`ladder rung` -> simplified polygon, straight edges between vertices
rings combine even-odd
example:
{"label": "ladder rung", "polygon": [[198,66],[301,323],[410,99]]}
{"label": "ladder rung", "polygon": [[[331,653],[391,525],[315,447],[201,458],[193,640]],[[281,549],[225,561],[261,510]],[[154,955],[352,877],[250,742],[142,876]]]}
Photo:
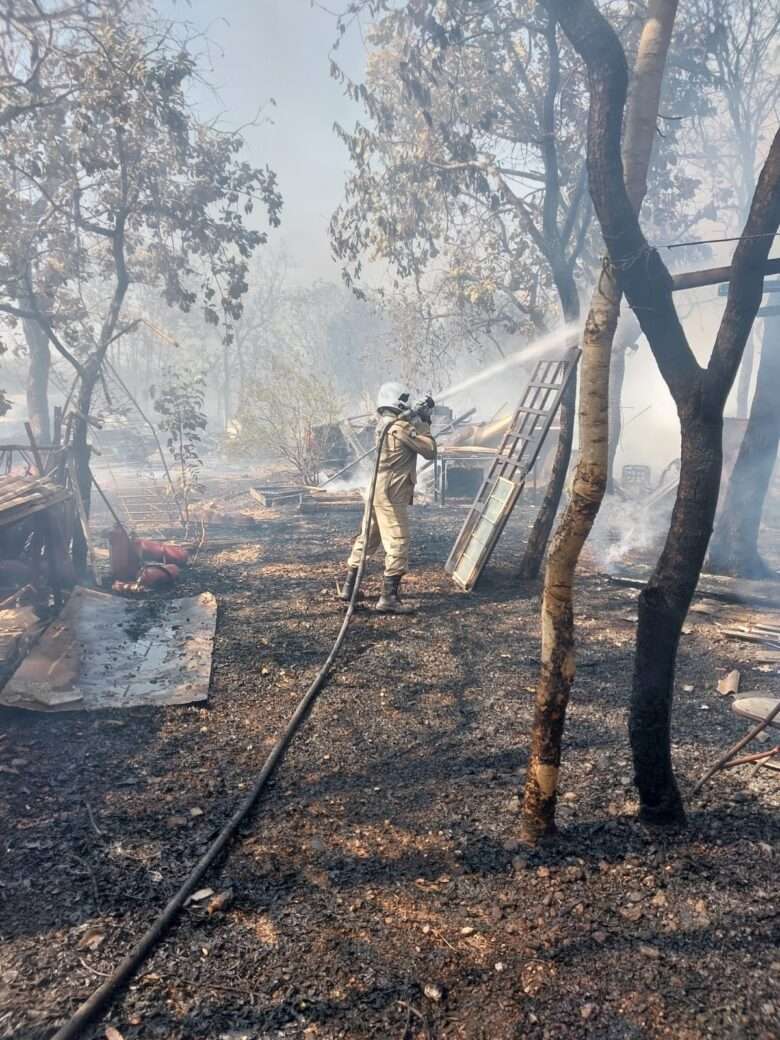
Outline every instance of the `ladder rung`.
{"label": "ladder rung", "polygon": [[516,416],[537,416],[541,417],[550,414],[550,409],[529,408],[522,405],[516,414]]}
{"label": "ladder rung", "polygon": [[522,433],[510,434],[505,434],[505,440],[496,454],[504,454],[503,449],[507,446],[506,442],[510,439],[515,442],[515,447],[520,440],[526,444],[530,443],[538,439],[544,427],[539,427]]}
{"label": "ladder rung", "polygon": [[531,439],[533,431],[526,432],[507,432],[505,435],[505,441],[511,439],[515,441],[522,440],[527,441]]}

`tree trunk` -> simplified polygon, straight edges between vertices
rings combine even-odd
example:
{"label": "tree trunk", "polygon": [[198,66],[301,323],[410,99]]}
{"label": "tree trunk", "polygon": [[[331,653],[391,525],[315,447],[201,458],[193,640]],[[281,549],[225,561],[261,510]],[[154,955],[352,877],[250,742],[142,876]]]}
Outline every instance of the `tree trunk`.
{"label": "tree trunk", "polygon": [[736,402],[736,414],[739,419],[748,417],[750,406],[750,387],[754,364],[754,338],[752,334],[748,341],[738,375]]}
{"label": "tree trunk", "polygon": [[[539,575],[562,495],[569,466],[574,432],[577,379],[576,372],[561,397],[558,441],[550,478],[544,496],[528,538],[517,576],[522,580],[535,580]],[[554,271],[554,278],[559,295],[564,319],[567,323],[576,322],[580,316],[579,297],[572,271],[568,267]]]}
{"label": "tree trunk", "polygon": [[[545,183],[542,220],[542,232],[545,254],[550,266],[565,323],[580,321],[580,300],[573,272],[574,261],[566,256],[559,220],[561,200],[559,161],[558,156],[556,107],[558,103],[561,79],[557,19],[551,14],[546,29],[548,52],[547,75],[541,113],[542,147]],[[550,479],[528,539],[518,574],[522,580],[535,580],[539,574],[561,499],[570,462],[574,430],[577,377],[576,371],[561,398],[558,440]]]}
{"label": "tree trunk", "polygon": [[51,445],[51,434],[48,393],[50,366],[51,362],[48,336],[36,321],[25,318],[22,323],[29,352],[29,360],[26,389],[27,413],[34,433],[40,445]]}
{"label": "tree trunk", "polygon": [[[22,323],[23,330],[29,353],[29,360],[26,387],[26,398],[28,418],[39,444],[49,445],[51,441],[51,434],[48,393],[50,368],[51,364],[49,336],[42,324],[31,318],[23,318]],[[25,310],[37,313],[37,302],[33,286],[33,268],[28,264],[20,281],[19,302]]]}
{"label": "tree trunk", "polygon": [[[89,518],[91,499],[90,448],[88,442],[88,427],[87,418],[90,413],[93,395],[99,373],[99,365],[87,363],[80,384],[77,401],[79,410],[73,421],[73,449],[77,483],[87,516]],[[87,573],[88,552],[86,539],[80,525],[77,523],[74,530],[73,545],[73,563],[77,576],[82,577]]]}
{"label": "tree trunk", "polygon": [[224,387],[223,385],[224,428],[226,432],[228,428],[230,416],[230,400],[231,396],[230,381],[230,371],[228,346],[226,342],[223,346],[223,373]]}
{"label": "tree trunk", "polygon": [[658,823],[677,822],[682,816],[682,807],[672,771],[669,726],[676,653],[681,627],[707,549],[719,489],[722,415],[763,293],[763,280],[769,249],[780,222],[780,131],[776,133],[756,189],[745,227],[734,254],[726,306],[707,368],[702,368],[691,350],[672,300],[673,281],[657,251],[648,246],[624,183],[620,157],[621,124],[627,84],[625,56],[617,36],[591,0],[547,0],[555,8],[572,43],[587,62],[591,94],[588,137],[589,181],[595,208],[620,284],[637,316],[680,415],[682,442],[681,479],[665,548],[640,602],[630,731],[643,818]]}
{"label": "tree trunk", "polygon": [[522,580],[535,580],[539,575],[562,495],[571,457],[575,417],[577,377],[575,372],[562,396],[559,413],[560,421],[556,451],[550,477],[543,498],[527,540],[523,556],[518,571],[518,577]]}
{"label": "tree trunk", "polygon": [[628,351],[636,349],[637,342],[641,335],[641,328],[633,312],[625,309],[621,314],[613,340],[609,388],[609,450],[606,493],[614,493],[617,483],[617,478],[614,471],[615,459],[621,438],[623,425],[621,404],[625,373],[625,362]]}
{"label": "tree trunk", "polygon": [[731,476],[709,554],[708,567],[715,572],[746,578],[763,578],[775,575],[760,556],[758,545],[762,513],[777,458],[780,427],[780,322],[777,318],[767,318],[765,324],[755,392],[746,429]]}
{"label": "tree trunk", "polygon": [[639,596],[639,612],[629,731],[633,754],[635,778],[640,798],[640,817],[647,822],[667,824],[683,822],[685,817],[683,806],[672,768],[670,731],[676,658],[680,633],[695,590],[712,528],[717,502],[722,461],[722,414],[706,406],[699,397],[689,402],[686,413],[681,414],[681,466],[679,487],[666,543],[650,580]]}
{"label": "tree trunk", "polygon": [[571,496],[553,540],[547,563],[542,604],[542,642],[540,679],[537,687],[530,760],[525,782],[522,829],[524,838],[533,843],[555,831],[555,812],[562,737],[570,690],[575,674],[573,598],[574,573],[581,549],[589,533],[601,502],[606,484],[608,449],[608,397],[610,350],[618,316],[620,296],[610,269],[605,268],[592,300],[583,339],[583,358],[581,367],[580,424],[581,434],[580,457],[576,467]]}
{"label": "tree trunk", "polygon": [[[537,688],[530,760],[525,780],[522,827],[523,837],[533,843],[555,831],[555,812],[562,737],[566,712],[575,673],[573,588],[577,562],[604,497],[609,471],[609,397],[611,352],[619,317],[621,295],[611,263],[605,263],[592,298],[583,339],[580,412],[580,454],[575,473],[571,497],[554,538],[547,563],[542,604],[542,635],[541,672]],[[678,0],[652,0],[636,57],[632,98],[626,129],[627,148],[625,177],[631,206],[638,212],[646,189],[646,176],[655,133],[662,79]]]}
{"label": "tree trunk", "polygon": [[612,352],[609,383],[609,412],[608,416],[609,432],[608,436],[607,493],[614,494],[617,480],[614,470],[616,456],[622,432],[622,391],[625,374],[625,367],[626,347],[620,348],[616,345]]}

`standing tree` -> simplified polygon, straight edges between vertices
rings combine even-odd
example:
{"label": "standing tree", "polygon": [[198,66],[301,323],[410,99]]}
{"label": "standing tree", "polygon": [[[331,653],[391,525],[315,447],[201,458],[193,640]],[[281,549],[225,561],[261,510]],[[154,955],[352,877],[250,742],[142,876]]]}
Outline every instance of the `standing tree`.
{"label": "standing tree", "polygon": [[[746,216],[755,184],[756,166],[777,121],[777,108],[780,101],[780,79],[766,72],[776,66],[780,53],[780,0],[695,0],[692,13],[704,28],[700,54],[694,51],[690,60],[697,62],[715,106],[716,118],[704,121],[699,136],[705,140],[699,147],[706,162],[718,155],[717,167],[731,173],[731,199],[719,198],[718,209],[727,212],[730,204],[738,221]],[[739,374],[737,397],[737,417],[748,416],[748,423],[723,500],[707,561],[711,570],[740,577],[761,578],[771,573],[760,554],[758,545],[762,513],[780,442],[780,352],[777,346],[777,321],[765,322],[753,400],[748,413],[750,383],[753,370],[753,337],[749,342]]]}
{"label": "standing tree", "polygon": [[240,409],[246,386],[259,375],[259,371],[274,347],[279,330],[279,322],[284,309],[288,276],[288,259],[283,253],[264,251],[263,255],[256,252],[247,277],[249,288],[240,319],[235,322],[231,354],[236,388],[234,409],[228,399],[224,401],[223,408],[226,429],[230,416]]}
{"label": "standing tree", "polygon": [[207,420],[204,410],[206,380],[202,373],[186,375],[173,368],[168,368],[164,373],[163,386],[150,388],[155,410],[159,416],[157,424],[159,430],[167,434],[166,446],[175,465],[176,476],[175,483],[183,510],[185,524],[189,525],[189,509],[193,496],[201,490],[199,475],[202,463],[199,451],[202,431],[206,430]]}
{"label": "standing tree", "polygon": [[715,572],[751,579],[776,577],[776,573],[766,564],[759,550],[759,539],[762,516],[771,480],[776,465],[780,440],[780,402],[778,391],[780,384],[780,321],[771,317],[765,320],[755,391],[747,424],[730,477],[709,553],[708,567]]}
{"label": "standing tree", "polygon": [[[568,702],[575,674],[573,587],[576,566],[606,491],[610,471],[609,432],[610,359],[620,311],[620,292],[613,265],[607,259],[592,298],[583,338],[580,407],[580,449],[569,501],[555,533],[547,562],[542,603],[542,637],[541,672],[537,689],[530,761],[526,778],[523,811],[523,834],[532,841],[553,832],[563,729]],[[678,0],[651,0],[637,52],[623,146],[626,194],[634,211],[638,213],[647,190],[647,177],[656,129],[663,76]],[[550,0],[550,9],[555,13],[558,5]]]}
{"label": "standing tree", "polygon": [[[32,189],[48,201],[44,222],[49,237],[57,227],[61,290],[53,306],[33,285],[29,310],[16,303],[0,303],[0,309],[36,321],[76,373],[78,384],[71,426],[81,493],[88,507],[90,495],[88,428],[92,398],[110,345],[134,326],[123,317],[132,285],[155,287],[169,305],[187,311],[200,301],[207,324],[228,326],[240,316],[248,259],[267,235],[247,226],[246,218],[258,201],[276,226],[281,204],[273,172],[254,168],[240,158],[243,138],[199,123],[189,108],[185,90],[197,67],[185,46],[174,45],[169,32],[142,34],[131,26],[105,21],[92,31],[90,54],[59,58],[72,64],[69,77],[74,86],[58,106],[25,115],[0,134],[2,161],[25,192]],[[77,564],[85,554],[84,545],[76,547]]]}
{"label": "standing tree", "polygon": [[[73,56],[83,50],[86,33],[103,18],[117,15],[118,0],[16,0],[0,6],[0,128],[8,128],[22,117],[58,105],[73,89],[68,63],[58,60],[64,52]],[[22,311],[30,312],[29,288],[33,278],[31,255],[41,255],[43,219],[46,215],[46,201],[26,184],[21,192],[18,180],[13,178],[10,193],[4,185],[2,193],[10,195],[11,205],[2,208],[2,229],[0,241],[0,292],[19,302]],[[12,318],[21,321],[30,356],[27,396],[28,417],[39,442],[48,443],[50,439],[48,396],[50,357],[48,336],[36,321],[22,314]],[[0,415],[9,409],[8,401],[0,390]],[[38,238],[35,248],[29,243],[32,237]],[[0,343],[0,355],[6,347]]]}
{"label": "standing tree", "polygon": [[[544,5],[503,0],[492,4],[408,2],[390,10],[379,0],[349,5],[353,15],[363,7],[381,16],[370,37],[373,47],[366,84],[347,86],[367,111],[370,122],[345,137],[355,170],[347,185],[347,203],[334,217],[333,238],[336,254],[347,263],[348,280],[359,278],[365,258],[385,260],[399,276],[413,279],[442,305],[441,285],[450,287],[449,299],[465,300],[511,332],[542,332],[557,309],[565,321],[579,320],[578,278],[596,263],[583,155],[585,130],[584,85],[580,67]],[[527,544],[520,574],[532,578],[538,573],[559,503],[569,458],[574,419],[574,383],[563,403],[561,429],[553,475]],[[649,210],[654,227],[676,219],[693,194],[695,183],[674,162],[674,132],[665,136],[656,154],[654,182],[661,187]],[[632,47],[636,45],[639,5],[629,2],[616,5]],[[693,97],[689,75],[674,76],[672,96],[688,111]]]}
{"label": "standing tree", "polygon": [[628,80],[625,56],[616,33],[590,0],[549,0],[569,38],[588,67],[591,97],[588,139],[588,168],[591,194],[619,285],[633,308],[676,405],[681,425],[681,470],[678,491],[664,548],[648,583],[640,595],[630,730],[642,819],[667,824],[684,819],[684,810],[672,767],[670,727],[675,663],[681,629],[695,589],[712,530],[721,473],[723,410],[762,296],[765,263],[780,222],[780,131],[775,136],[756,189],[742,237],[734,253],[726,307],[707,366],[701,368],[688,343],[673,302],[673,281],[658,252],[648,244],[625,186],[621,158],[621,129]]}
{"label": "standing tree", "polygon": [[296,357],[286,352],[284,356],[271,356],[260,379],[252,381],[245,387],[241,406],[236,417],[236,433],[228,442],[229,451],[237,457],[254,460],[262,459],[283,463],[292,468],[304,486],[317,486],[323,465],[316,433],[317,427],[331,427],[340,418],[340,401],[333,384],[313,370],[312,360],[299,353]]}

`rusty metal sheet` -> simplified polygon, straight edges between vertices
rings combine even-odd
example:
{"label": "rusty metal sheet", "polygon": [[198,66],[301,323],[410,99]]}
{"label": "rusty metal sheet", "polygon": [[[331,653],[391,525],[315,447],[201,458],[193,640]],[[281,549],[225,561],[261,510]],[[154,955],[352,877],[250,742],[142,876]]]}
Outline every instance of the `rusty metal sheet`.
{"label": "rusty metal sheet", "polygon": [[44,711],[69,710],[92,710],[143,705],[182,704],[205,701],[208,696],[217,608],[216,599],[210,592],[186,599],[132,601],[89,589],[76,588],[60,616],[49,627],[0,693],[0,703],[9,706]]}

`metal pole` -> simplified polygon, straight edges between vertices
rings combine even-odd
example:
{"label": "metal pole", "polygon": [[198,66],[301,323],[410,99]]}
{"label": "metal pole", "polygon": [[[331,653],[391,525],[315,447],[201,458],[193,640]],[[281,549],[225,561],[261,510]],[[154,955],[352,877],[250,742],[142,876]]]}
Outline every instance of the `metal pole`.
{"label": "metal pole", "polygon": [[739,751],[770,725],[780,712],[780,699],[773,709],[752,729],[741,739],[718,758],[714,764],[694,787],[692,792],[692,796],[696,795],[705,783],[718,771]]}

